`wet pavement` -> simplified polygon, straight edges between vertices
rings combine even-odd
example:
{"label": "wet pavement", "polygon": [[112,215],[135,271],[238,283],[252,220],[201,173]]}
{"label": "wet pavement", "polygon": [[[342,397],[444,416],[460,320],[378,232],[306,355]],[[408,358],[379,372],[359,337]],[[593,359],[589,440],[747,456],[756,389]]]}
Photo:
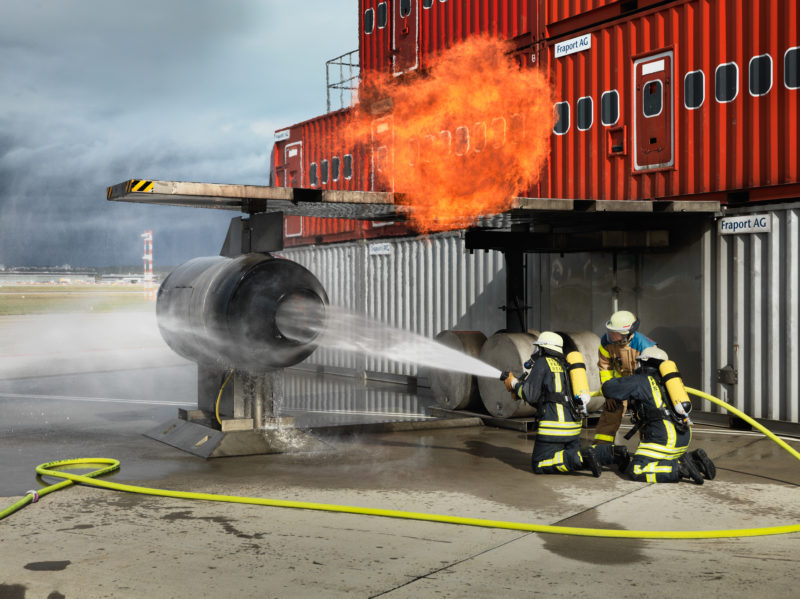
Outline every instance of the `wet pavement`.
{"label": "wet pavement", "polygon": [[[424,429],[428,399],[395,385],[359,385],[352,381],[298,375],[300,394],[285,403],[304,427],[336,422],[417,421],[419,430],[351,434],[316,433],[322,444],[313,452],[203,460],[146,437],[141,433],[175,416],[178,407],[193,405],[196,389],[196,369],[188,363],[125,369],[116,363],[64,375],[61,361],[56,372],[0,379],[0,504],[4,507],[38,484],[33,470],[37,464],[60,458],[102,456],[121,460],[121,470],[110,477],[114,481],[168,489],[316,502],[542,524],[636,530],[706,530],[798,524],[800,520],[800,463],[761,434],[704,426],[695,428],[693,447],[703,446],[718,466],[718,478],[705,484],[649,485],[628,481],[608,470],[598,480],[584,473],[561,476],[533,476],[529,464],[534,435],[480,425]],[[649,596],[666,592],[685,597],[794,597],[800,556],[800,533],[765,537],[696,540],[610,539],[546,534],[359,515],[155,497],[74,486],[49,495],[0,522],[0,599],[51,597],[490,597]]]}

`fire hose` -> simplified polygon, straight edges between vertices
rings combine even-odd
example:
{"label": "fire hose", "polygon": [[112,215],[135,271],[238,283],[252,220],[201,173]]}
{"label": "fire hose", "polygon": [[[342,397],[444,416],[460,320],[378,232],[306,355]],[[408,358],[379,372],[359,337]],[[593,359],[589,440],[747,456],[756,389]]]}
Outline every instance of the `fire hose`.
{"label": "fire hose", "polygon": [[[0,513],[0,520],[48,494],[76,483],[114,490],[155,496],[323,511],[365,515],[530,532],[596,537],[650,539],[702,539],[765,536],[800,532],[800,524],[751,528],[712,530],[686,530],[670,531],[624,530],[547,525],[432,514],[415,512],[274,499],[200,493],[151,488],[111,482],[98,478],[119,469],[119,461],[109,458],[80,458],[53,461],[37,466],[35,471],[41,476],[61,478],[60,482],[36,491],[29,491],[27,495]],[[800,462],[800,453],[781,440],[770,431],[745,414],[714,396],[687,387],[688,392],[718,405],[747,422],[779,445]],[[58,470],[63,467],[103,465],[104,467],[83,475]]]}

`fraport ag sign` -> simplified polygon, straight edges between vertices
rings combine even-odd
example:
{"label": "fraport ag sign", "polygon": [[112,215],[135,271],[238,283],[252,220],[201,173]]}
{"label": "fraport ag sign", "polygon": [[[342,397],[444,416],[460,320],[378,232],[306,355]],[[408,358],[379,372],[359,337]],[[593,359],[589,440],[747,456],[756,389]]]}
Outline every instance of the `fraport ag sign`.
{"label": "fraport ag sign", "polygon": [[555,44],[555,58],[560,58],[575,53],[591,49],[591,34],[587,34],[585,35],[560,42]]}
{"label": "fraport ag sign", "polygon": [[768,233],[771,231],[771,219],[769,215],[761,214],[750,215],[720,218],[718,227],[720,234],[737,234]]}

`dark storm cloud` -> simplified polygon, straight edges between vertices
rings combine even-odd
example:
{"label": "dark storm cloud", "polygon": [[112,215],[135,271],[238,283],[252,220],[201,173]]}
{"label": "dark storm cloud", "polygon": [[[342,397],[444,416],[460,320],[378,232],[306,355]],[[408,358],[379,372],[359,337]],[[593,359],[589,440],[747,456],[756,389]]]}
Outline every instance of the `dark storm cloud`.
{"label": "dark storm cloud", "polygon": [[[269,150],[274,129],[318,115],[325,109],[324,61],[357,47],[355,2],[343,12],[320,0],[293,3],[280,0],[188,0],[179,2],[92,0],[6,0],[0,10],[0,265],[84,265],[135,264],[141,261],[140,232],[154,229],[156,262],[172,265],[196,255],[219,252],[229,219],[237,213],[110,203],[105,200],[105,187],[134,177],[266,185]],[[303,39],[314,39],[313,49],[304,47]]]}

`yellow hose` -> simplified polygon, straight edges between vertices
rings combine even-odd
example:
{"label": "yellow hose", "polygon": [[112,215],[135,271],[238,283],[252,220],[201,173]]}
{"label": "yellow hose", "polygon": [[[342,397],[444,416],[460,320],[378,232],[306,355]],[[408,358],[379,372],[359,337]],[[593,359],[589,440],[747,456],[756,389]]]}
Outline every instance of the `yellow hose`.
{"label": "yellow hose", "polygon": [[797,451],[775,435],[765,427],[753,419],[734,407],[711,395],[689,387],[686,387],[687,392],[712,402],[724,408],[731,413],[744,420],[780,446],[800,461],[800,452]]}
{"label": "yellow hose", "polygon": [[221,425],[221,419],[219,414],[219,410],[222,394],[231,377],[234,371],[235,370],[231,369],[228,374],[221,386],[215,404],[215,414],[217,422]]}
{"label": "yellow hose", "polygon": [[[81,458],[55,461],[37,466],[36,471],[39,475],[67,479],[41,490],[35,498],[32,492],[9,508],[0,513],[0,520],[42,496],[73,483],[77,483],[128,492],[165,497],[257,505],[367,515],[531,532],[597,537],[651,539],[702,539],[763,536],[800,532],[800,524],[753,528],[697,531],[644,531],[605,529],[544,525],[402,511],[306,502],[177,491],[135,486],[100,480],[95,478],[119,468],[119,461],[107,458]],[[59,467],[92,464],[102,464],[107,466],[85,475],[81,475],[60,471]],[[744,418],[800,460],[800,454],[749,418]],[[742,417],[741,412],[714,397],[712,401]],[[701,392],[687,388],[690,393],[706,398],[712,398]]]}

